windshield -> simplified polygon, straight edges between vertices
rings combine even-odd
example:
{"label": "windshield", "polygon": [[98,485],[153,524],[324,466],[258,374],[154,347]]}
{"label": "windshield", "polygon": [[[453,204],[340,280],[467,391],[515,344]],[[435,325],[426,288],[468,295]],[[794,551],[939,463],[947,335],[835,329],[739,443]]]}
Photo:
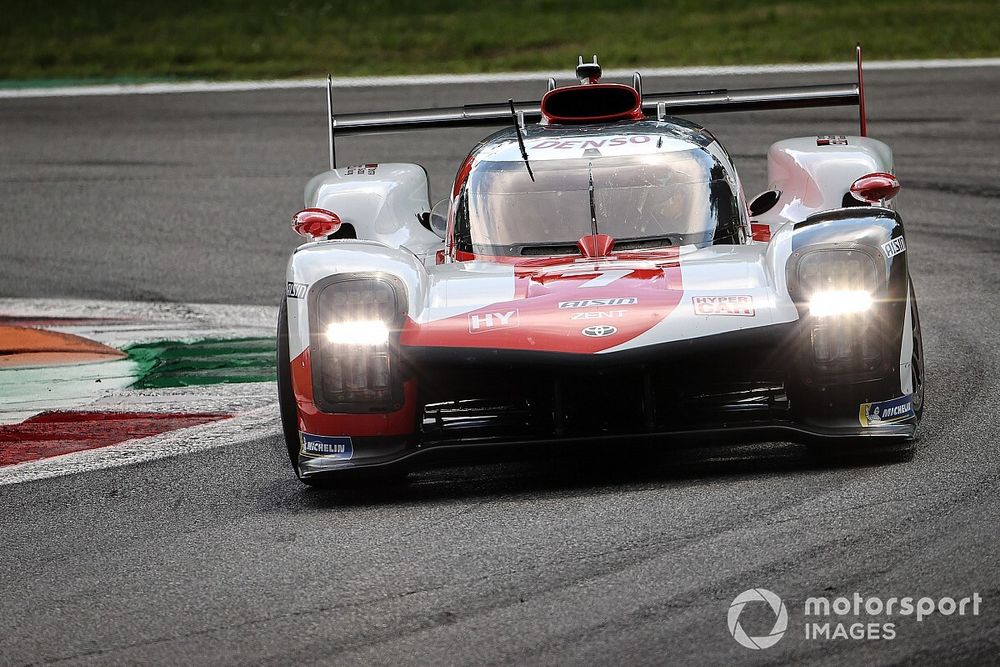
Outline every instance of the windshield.
{"label": "windshield", "polygon": [[734,241],[739,222],[736,196],[723,168],[708,152],[698,149],[660,154],[545,160],[530,163],[536,180],[532,181],[523,161],[482,161],[474,168],[456,208],[456,242],[459,249],[488,255],[557,254],[575,251],[576,242],[591,231],[589,184],[592,172],[594,187],[594,203],[598,232],[615,237],[617,249]]}

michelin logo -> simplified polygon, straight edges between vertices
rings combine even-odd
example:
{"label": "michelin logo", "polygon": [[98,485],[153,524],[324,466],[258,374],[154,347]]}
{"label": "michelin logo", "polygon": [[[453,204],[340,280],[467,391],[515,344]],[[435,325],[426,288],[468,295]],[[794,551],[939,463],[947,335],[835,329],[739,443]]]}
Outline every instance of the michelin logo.
{"label": "michelin logo", "polygon": [[322,436],[305,433],[300,433],[300,456],[315,457],[321,457],[334,460],[350,460],[353,456],[353,445],[350,436]]}
{"label": "michelin logo", "polygon": [[860,424],[864,427],[876,427],[881,425],[902,422],[914,416],[911,394],[886,401],[873,403],[864,403],[860,405],[859,414]]}

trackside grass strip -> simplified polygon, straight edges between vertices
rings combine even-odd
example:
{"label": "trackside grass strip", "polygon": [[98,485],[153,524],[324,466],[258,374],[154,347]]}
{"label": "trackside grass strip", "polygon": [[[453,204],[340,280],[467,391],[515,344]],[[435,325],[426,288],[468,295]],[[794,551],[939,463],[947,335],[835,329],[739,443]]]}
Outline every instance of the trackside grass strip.
{"label": "trackside grass strip", "polygon": [[547,0],[476,3],[436,0],[294,1],[247,0],[150,2],[139,0],[46,1],[6,0],[0,25],[0,85],[11,86],[61,79],[82,82],[309,77],[331,72],[338,76],[555,69],[570,71],[578,55],[598,53],[606,67],[822,62],[851,60],[854,42],[863,41],[870,60],[1000,56],[1000,22],[996,0],[940,1],[805,0],[798,2],[684,0],[611,3],[604,0]]}

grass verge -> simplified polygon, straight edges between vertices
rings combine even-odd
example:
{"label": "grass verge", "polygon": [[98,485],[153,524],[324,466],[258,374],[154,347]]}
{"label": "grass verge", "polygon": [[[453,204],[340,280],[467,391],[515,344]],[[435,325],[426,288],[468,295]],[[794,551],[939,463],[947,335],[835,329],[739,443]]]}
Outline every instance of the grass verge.
{"label": "grass verge", "polygon": [[954,2],[851,0],[805,0],[794,2],[687,0],[663,1],[633,0],[620,6],[606,0],[536,0],[475,3],[438,0],[273,1],[265,0],[175,0],[167,3],[144,0],[48,0],[6,0],[0,30],[0,80],[15,81],[66,79],[83,80],[243,79],[317,76],[329,71],[338,76],[410,73],[477,72],[573,68],[577,55],[597,53],[606,67],[849,61],[855,41],[864,42],[869,59],[1000,56],[1000,28],[996,0],[961,0]]}

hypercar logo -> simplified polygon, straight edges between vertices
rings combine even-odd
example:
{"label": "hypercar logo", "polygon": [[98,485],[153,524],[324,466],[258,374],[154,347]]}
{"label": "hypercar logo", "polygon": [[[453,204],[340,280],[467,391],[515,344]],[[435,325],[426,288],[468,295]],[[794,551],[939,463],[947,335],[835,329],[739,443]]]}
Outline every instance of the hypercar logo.
{"label": "hypercar logo", "polygon": [[618,331],[616,327],[603,325],[585,327],[581,332],[584,335],[590,337],[606,337],[614,334]]}
{"label": "hypercar logo", "polygon": [[904,421],[914,416],[912,398],[909,394],[891,400],[873,403],[864,403],[860,405],[859,414],[860,424],[864,427],[875,427]]}
{"label": "hypercar logo", "polygon": [[755,316],[753,298],[748,295],[740,295],[736,296],[696,296],[692,298],[695,314],[701,316],[719,315],[730,316]]}
{"label": "hypercar logo", "polygon": [[503,328],[511,328],[519,326],[519,314],[517,309],[505,312],[498,312],[475,314],[469,315],[469,333],[472,334],[484,333],[493,330]]}
{"label": "hypercar logo", "polygon": [[616,298],[609,298],[589,299],[559,302],[558,309],[571,308],[593,308],[607,306],[617,306],[634,305],[638,303],[638,297],[620,297]]}
{"label": "hypercar logo", "polygon": [[905,241],[903,237],[897,237],[881,245],[882,250],[887,258],[891,258],[906,251]]}
{"label": "hypercar logo", "polygon": [[287,297],[300,299],[305,298],[309,285],[291,282],[287,282],[286,289],[286,293]]}

